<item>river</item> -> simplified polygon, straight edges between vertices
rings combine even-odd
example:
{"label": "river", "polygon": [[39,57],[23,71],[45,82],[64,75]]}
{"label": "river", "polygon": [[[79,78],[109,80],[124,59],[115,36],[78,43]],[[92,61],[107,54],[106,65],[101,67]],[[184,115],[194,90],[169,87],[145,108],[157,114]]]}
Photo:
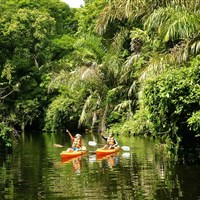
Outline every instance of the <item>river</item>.
{"label": "river", "polygon": [[[42,199],[53,200],[63,200],[67,199],[72,200],[83,200],[108,200],[112,199],[123,200],[169,200],[173,199],[200,200],[200,166],[196,165],[177,165],[165,158],[161,146],[155,141],[149,138],[131,137],[122,136],[117,138],[120,146],[130,146],[130,151],[121,151],[117,154],[102,158],[96,157],[95,150],[96,148],[104,145],[104,142],[100,136],[94,133],[85,133],[83,136],[83,141],[88,150],[87,154],[72,160],[61,160],[60,155],[61,151],[66,149],[71,143],[68,134],[59,134],[55,135],[49,134],[32,134],[26,135],[24,139],[16,145],[12,154],[5,155],[1,155],[0,162],[0,200],[38,200]],[[89,146],[88,141],[94,141],[98,143],[98,146]],[[60,144],[66,146],[63,148],[55,147],[54,144]]]}

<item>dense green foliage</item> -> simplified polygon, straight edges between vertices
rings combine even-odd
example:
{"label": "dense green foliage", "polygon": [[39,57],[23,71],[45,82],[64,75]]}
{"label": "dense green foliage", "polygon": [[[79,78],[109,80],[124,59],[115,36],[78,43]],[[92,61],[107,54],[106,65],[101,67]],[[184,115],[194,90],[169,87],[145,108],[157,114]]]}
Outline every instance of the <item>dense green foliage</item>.
{"label": "dense green foliage", "polygon": [[199,135],[199,128],[198,115],[200,107],[199,101],[200,97],[200,75],[199,71],[200,67],[200,58],[199,56],[192,60],[189,67],[183,67],[180,69],[171,69],[167,70],[164,74],[158,76],[147,83],[144,94],[144,104],[147,106],[149,115],[148,116],[151,123],[150,128],[150,132],[155,135],[161,134],[164,142],[168,141],[167,146],[169,153],[175,150],[179,151],[179,146],[184,142],[190,143],[194,138],[198,139]]}
{"label": "dense green foliage", "polygon": [[[5,146],[9,146],[13,144],[8,138],[12,138],[24,131],[26,127],[31,125],[42,128],[43,124],[43,120],[45,113],[45,109],[51,98],[47,96],[47,87],[49,79],[48,73],[52,71],[50,67],[52,62],[56,59],[58,52],[57,48],[53,41],[58,38],[62,29],[62,34],[67,33],[73,34],[72,30],[64,31],[65,26],[73,21],[73,18],[69,23],[69,19],[73,14],[67,5],[58,1],[13,1],[11,0],[1,5],[1,15],[0,19],[1,23],[0,30],[0,44],[1,48],[0,57],[0,71],[1,75],[0,84],[0,109],[1,115],[0,119],[1,129],[1,140],[5,141]],[[63,10],[62,15],[60,14],[60,10]],[[61,17],[63,20],[59,21]]]}
{"label": "dense green foliage", "polygon": [[68,128],[86,128],[104,131],[110,129],[115,133],[141,135],[151,135],[155,137],[159,137],[170,155],[180,155],[180,150],[188,146],[199,151],[198,141],[200,128],[199,117],[199,67],[200,35],[199,31],[200,25],[200,2],[196,0],[165,0],[161,1],[157,0],[152,1],[96,0],[85,1],[85,6],[78,9],[72,9],[66,4],[58,0],[36,0],[32,1],[10,0],[1,5],[0,50],[0,109],[1,145],[10,146],[16,133],[37,127],[46,131],[56,131]]}

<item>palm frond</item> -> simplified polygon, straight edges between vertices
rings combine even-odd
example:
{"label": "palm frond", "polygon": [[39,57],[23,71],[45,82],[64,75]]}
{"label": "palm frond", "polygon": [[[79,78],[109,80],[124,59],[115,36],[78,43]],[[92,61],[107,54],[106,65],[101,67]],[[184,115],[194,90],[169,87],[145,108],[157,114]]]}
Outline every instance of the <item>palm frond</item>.
{"label": "palm frond", "polygon": [[200,51],[200,39],[198,38],[196,38],[195,41],[192,41],[191,50],[192,53],[194,54],[198,54]]}
{"label": "palm frond", "polygon": [[97,121],[97,116],[96,111],[93,112],[92,121],[92,126],[94,126]]}
{"label": "palm frond", "polygon": [[100,79],[100,73],[98,67],[94,67],[92,66],[96,64],[94,64],[90,67],[82,66],[84,67],[80,68],[80,79],[83,80],[93,81],[97,80],[96,81],[98,80],[99,83]]}
{"label": "palm frond", "polygon": [[108,25],[112,18],[113,12],[112,6],[111,5],[107,5],[109,6],[105,7],[105,9],[101,12],[96,24],[96,27],[95,28],[97,32],[101,35],[103,35],[106,31]]}
{"label": "palm frond", "polygon": [[164,31],[165,32],[164,41],[167,42],[170,40],[176,40],[180,38],[190,38],[199,30],[200,26],[200,24],[199,20],[200,14],[198,17],[195,15],[190,14],[185,12],[183,12],[179,14],[181,15],[176,14],[176,19],[172,19],[173,21],[172,23],[170,22],[168,27],[166,31],[166,27]]}
{"label": "palm frond", "polygon": [[104,56],[106,52],[106,48],[103,45],[100,38],[96,36],[92,35],[86,35],[85,37],[81,38],[74,44],[74,48],[75,48],[78,55],[78,57],[85,58],[89,57],[89,61],[88,62],[94,61],[95,60],[97,62],[101,62],[101,61]]}
{"label": "palm frond", "polygon": [[124,112],[129,111],[130,115],[132,115],[131,106],[132,101],[130,100],[125,100],[123,101],[119,104],[115,106],[114,111],[116,111],[120,113]]}
{"label": "palm frond", "polygon": [[106,119],[108,111],[108,106],[109,106],[107,103],[103,111],[103,114],[100,120],[100,130],[103,132],[107,131],[106,130]]}
{"label": "palm frond", "polygon": [[170,7],[166,7],[168,8],[160,8],[156,10],[154,10],[150,16],[145,20],[144,25],[145,30],[149,31],[154,30],[158,30],[156,31],[160,32],[160,28],[164,22],[165,22],[170,19],[172,14],[174,14],[174,9]]}
{"label": "palm frond", "polygon": [[179,39],[190,38],[198,31],[200,27],[200,23],[199,18],[200,17],[199,13],[191,13],[186,9],[175,8],[171,7],[166,7],[168,8],[160,8],[154,11],[145,22],[144,26],[147,31],[156,30],[158,34],[164,42],[168,42],[170,40],[174,41],[175,40]]}
{"label": "palm frond", "polygon": [[102,68],[103,73],[104,71],[104,76],[105,76],[112,82],[117,81],[115,80],[119,81],[118,80],[121,76],[121,69],[123,65],[123,61],[118,55],[114,54],[114,51],[110,52],[104,57],[104,62]]}
{"label": "palm frond", "polygon": [[135,64],[136,60],[137,62],[140,57],[140,54],[131,54],[131,56],[129,56],[125,62],[124,69],[123,67],[124,71],[129,71],[133,64],[134,62]]}
{"label": "palm frond", "polygon": [[126,19],[131,20],[140,16],[144,15],[148,7],[149,6],[144,3],[144,1],[132,0],[126,0],[128,1],[120,0],[111,0],[113,1],[109,1],[109,3],[101,13],[97,21],[96,30],[100,35],[103,35],[106,31],[108,24],[113,22],[116,20],[120,21],[124,21]]}
{"label": "palm frond", "polygon": [[136,93],[137,92],[136,81],[133,81],[133,82],[129,88],[128,93],[128,97],[131,97],[133,93]]}
{"label": "palm frond", "polygon": [[165,69],[168,64],[166,60],[165,61],[165,56],[163,55],[159,55],[159,56],[155,54],[154,57],[152,57],[148,64],[148,66],[142,70],[144,71],[141,72],[141,76],[139,78],[139,82],[141,82],[148,79],[149,78],[159,74],[163,72],[164,72]]}
{"label": "palm frond", "polygon": [[89,96],[88,97],[86,100],[81,113],[79,120],[79,125],[80,127],[82,123],[83,125],[83,123],[87,118],[87,113],[86,115],[87,112],[86,111],[91,104],[93,95],[92,94]]}
{"label": "palm frond", "polygon": [[65,84],[67,83],[68,79],[69,73],[64,70],[62,70],[58,73],[54,73],[52,77],[51,81],[48,87],[48,93],[52,92],[54,89],[58,89],[60,85]]}
{"label": "palm frond", "polygon": [[93,126],[96,122],[99,114],[100,115],[101,115],[99,107],[100,104],[102,103],[99,95],[97,91],[95,91],[91,93],[85,100],[79,120],[79,127],[83,124],[92,123]]}
{"label": "palm frond", "polygon": [[129,32],[130,31],[124,28],[122,28],[116,35],[114,38],[114,40],[112,44],[113,49],[115,52],[116,53],[120,53],[123,49],[123,45],[128,35]]}

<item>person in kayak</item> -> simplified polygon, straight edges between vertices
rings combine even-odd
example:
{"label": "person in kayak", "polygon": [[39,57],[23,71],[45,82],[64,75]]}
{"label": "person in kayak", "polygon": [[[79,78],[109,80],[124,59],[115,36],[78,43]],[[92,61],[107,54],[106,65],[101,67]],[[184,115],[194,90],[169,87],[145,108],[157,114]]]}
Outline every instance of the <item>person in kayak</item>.
{"label": "person in kayak", "polygon": [[82,150],[82,136],[80,134],[76,134],[74,138],[68,130],[65,131],[68,132],[69,135],[72,141],[72,147],[67,149],[69,150],[67,151],[75,151]]}
{"label": "person in kayak", "polygon": [[113,149],[118,146],[119,146],[118,142],[117,141],[114,137],[114,134],[113,133],[109,133],[109,136],[107,137],[103,135],[105,134],[101,133],[102,138],[107,141],[106,145],[102,148],[105,149]]}
{"label": "person in kayak", "polygon": [[71,140],[73,141],[72,148],[75,150],[73,151],[81,150],[82,146],[82,136],[80,134],[76,134],[74,138]]}

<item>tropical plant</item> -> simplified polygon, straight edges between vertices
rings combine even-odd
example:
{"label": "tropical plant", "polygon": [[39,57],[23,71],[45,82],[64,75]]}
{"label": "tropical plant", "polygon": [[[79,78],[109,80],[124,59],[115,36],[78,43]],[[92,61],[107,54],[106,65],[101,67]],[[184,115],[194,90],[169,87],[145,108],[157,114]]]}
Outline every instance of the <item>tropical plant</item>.
{"label": "tropical plant", "polygon": [[181,69],[177,69],[169,70],[165,73],[149,81],[148,82],[144,90],[144,97],[143,95],[144,104],[148,111],[149,120],[151,124],[151,131],[155,136],[161,134],[164,140],[170,140],[174,146],[171,145],[170,153],[172,149],[178,151],[179,149],[180,142],[183,143],[187,140],[189,141],[196,137],[199,133],[198,124],[196,119],[198,119],[198,112],[200,108],[199,101],[198,101],[200,93],[199,92],[200,85],[199,84],[199,56],[191,62],[191,67],[185,67]]}
{"label": "tropical plant", "polygon": [[[41,128],[43,121],[43,114],[49,100],[52,96],[47,97],[46,89],[48,73],[50,72],[52,64],[52,60],[56,59],[60,56],[57,52],[63,47],[56,45],[52,41],[52,39],[61,37],[57,34],[72,34],[76,30],[76,26],[74,29],[66,28],[73,20],[73,14],[67,5],[59,1],[53,0],[50,2],[45,0],[39,1],[22,1],[8,0],[5,4],[1,4],[1,13],[0,20],[1,24],[0,31],[0,44],[1,48],[0,55],[1,59],[0,78],[0,95],[1,107],[0,105],[1,115],[0,121],[4,126],[5,138],[11,138],[13,135],[8,133],[25,131],[26,127],[36,125]],[[60,8],[63,13],[57,13]],[[67,50],[71,51],[70,44]],[[45,79],[45,74],[47,74]],[[6,139],[6,144],[8,143]]]}

